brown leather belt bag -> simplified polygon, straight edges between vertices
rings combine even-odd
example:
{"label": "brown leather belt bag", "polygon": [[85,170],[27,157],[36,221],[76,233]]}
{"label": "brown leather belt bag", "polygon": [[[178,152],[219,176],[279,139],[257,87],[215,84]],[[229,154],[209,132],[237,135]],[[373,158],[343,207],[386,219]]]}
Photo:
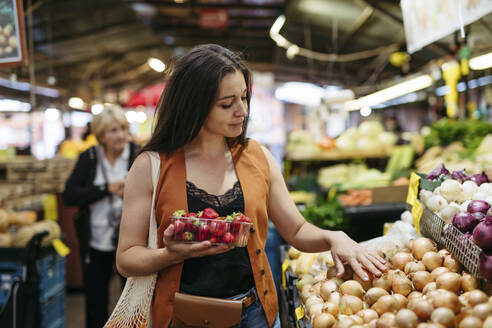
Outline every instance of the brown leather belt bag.
{"label": "brown leather belt bag", "polygon": [[174,306],[174,315],[172,325],[173,328],[197,328],[201,327],[214,328],[228,328],[238,326],[241,320],[244,301],[240,300],[232,300],[197,296],[179,293],[175,293]]}

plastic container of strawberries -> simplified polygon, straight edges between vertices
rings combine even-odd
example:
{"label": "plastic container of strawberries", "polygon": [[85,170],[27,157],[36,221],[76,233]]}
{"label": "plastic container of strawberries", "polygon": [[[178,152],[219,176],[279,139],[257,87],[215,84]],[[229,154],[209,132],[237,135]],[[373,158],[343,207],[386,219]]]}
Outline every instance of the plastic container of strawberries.
{"label": "plastic container of strawberries", "polygon": [[248,239],[252,225],[250,222],[242,222],[230,221],[223,219],[213,219],[194,217],[183,217],[171,216],[171,222],[174,226],[174,232],[172,240],[187,243],[197,243],[205,241],[210,241],[214,245],[233,245],[237,247],[244,247],[247,245]]}

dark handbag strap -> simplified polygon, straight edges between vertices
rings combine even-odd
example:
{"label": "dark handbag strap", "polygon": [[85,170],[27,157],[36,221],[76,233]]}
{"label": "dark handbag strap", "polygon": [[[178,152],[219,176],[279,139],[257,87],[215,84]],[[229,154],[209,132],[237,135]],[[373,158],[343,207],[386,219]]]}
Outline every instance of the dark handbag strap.
{"label": "dark handbag strap", "polygon": [[[105,183],[109,186],[109,183],[107,175],[106,169],[103,162],[103,158],[102,154],[100,154],[98,162],[101,167]],[[114,206],[113,202],[114,200],[113,195],[111,192],[109,193],[111,208],[112,206],[113,210],[115,209]]]}

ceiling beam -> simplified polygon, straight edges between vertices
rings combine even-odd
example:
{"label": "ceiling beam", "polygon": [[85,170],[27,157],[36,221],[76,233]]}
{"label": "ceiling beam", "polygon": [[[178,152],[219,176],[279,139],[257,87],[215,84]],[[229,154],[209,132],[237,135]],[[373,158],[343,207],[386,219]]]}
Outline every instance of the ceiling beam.
{"label": "ceiling beam", "polygon": [[244,9],[279,9],[281,10],[285,8],[285,3],[256,4],[242,3],[233,2],[225,3],[201,3],[195,2],[191,3],[177,3],[173,1],[167,2],[160,0],[127,0],[126,3],[131,4],[140,3],[149,4],[159,8],[193,8],[197,9],[208,8],[219,8],[239,10]]}
{"label": "ceiling beam", "polygon": [[109,32],[114,29],[129,28],[133,28],[136,22],[135,20],[125,20],[118,22],[114,23],[89,29],[84,31],[80,31],[72,33],[67,33],[60,36],[55,37],[50,40],[46,38],[39,40],[35,40],[34,44],[36,48],[47,44],[52,44],[52,45],[68,41],[78,41],[85,38],[96,37],[100,34],[103,34]]}
{"label": "ceiling beam", "polygon": [[374,8],[368,6],[364,8],[363,12],[358,16],[356,20],[348,30],[343,34],[341,38],[338,46],[337,53],[341,51],[343,47],[352,37],[367,21],[370,18],[374,11]]}

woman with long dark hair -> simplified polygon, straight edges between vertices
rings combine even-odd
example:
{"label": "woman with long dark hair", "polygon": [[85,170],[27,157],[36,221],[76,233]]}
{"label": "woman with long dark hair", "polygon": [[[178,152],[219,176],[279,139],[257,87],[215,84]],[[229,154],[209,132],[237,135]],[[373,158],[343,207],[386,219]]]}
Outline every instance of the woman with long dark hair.
{"label": "woman with long dark hair", "polygon": [[[252,89],[250,72],[236,53],[217,45],[202,45],[194,48],[179,60],[170,77],[157,107],[158,117],[153,135],[136,160],[126,180],[123,214],[117,256],[117,267],[124,276],[138,276],[159,272],[152,308],[152,323],[154,328],[168,327],[172,323],[176,292],[216,298],[243,300],[241,327],[280,327],[276,291],[265,250],[269,218],[288,243],[304,252],[318,252],[330,249],[339,275],[344,274],[343,262],[348,263],[362,279],[369,279],[364,269],[378,276],[386,269],[382,257],[363,248],[340,231],[326,231],[307,223],[291,200],[280,170],[269,151],[245,137]],[[198,212],[206,207],[213,208],[221,217],[239,211],[252,219],[253,224],[247,247],[212,246],[209,241],[193,244],[171,241],[174,230],[169,218],[175,210],[184,209],[190,212]],[[156,191],[156,212],[159,248],[154,250],[146,248],[152,192],[150,157],[145,151],[157,151],[161,158],[160,178]]]}

